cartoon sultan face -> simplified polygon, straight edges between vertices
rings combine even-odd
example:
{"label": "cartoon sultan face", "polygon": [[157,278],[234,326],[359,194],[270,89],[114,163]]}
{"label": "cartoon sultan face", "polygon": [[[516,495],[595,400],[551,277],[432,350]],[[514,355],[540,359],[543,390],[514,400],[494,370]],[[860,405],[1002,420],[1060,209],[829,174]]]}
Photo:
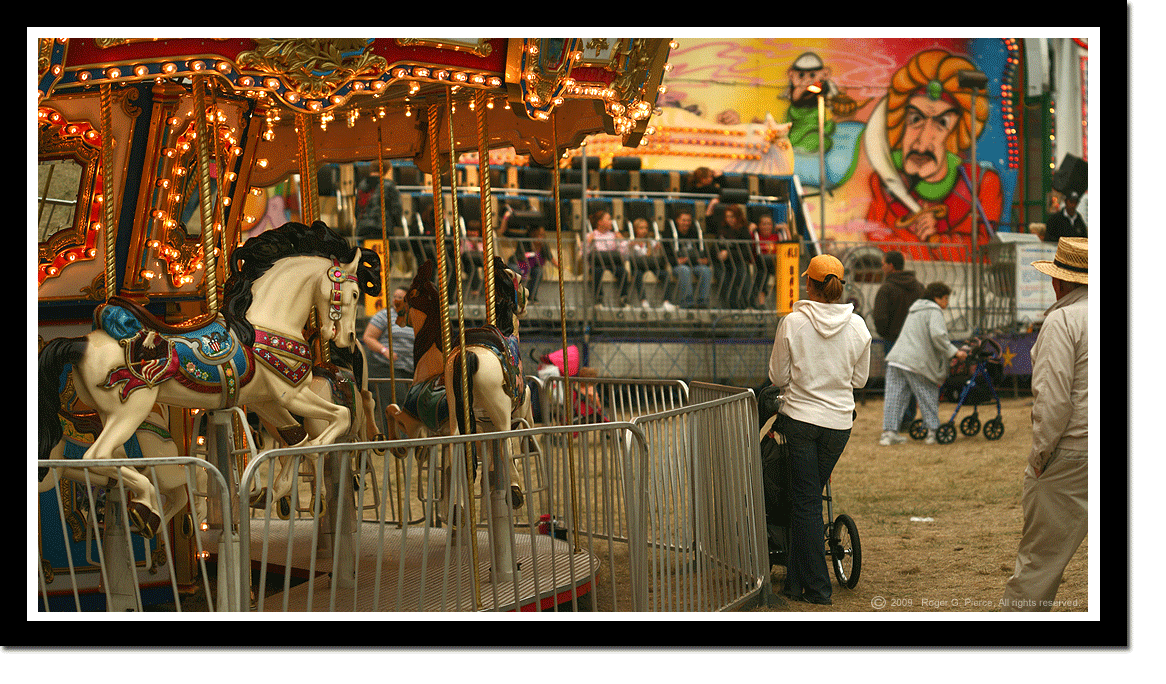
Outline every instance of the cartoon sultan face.
{"label": "cartoon sultan face", "polygon": [[942,180],[947,173],[946,157],[948,137],[953,133],[960,118],[960,109],[945,99],[932,99],[925,95],[917,95],[910,98],[905,107],[905,123],[901,147],[903,158],[903,170],[907,175],[931,182]]}

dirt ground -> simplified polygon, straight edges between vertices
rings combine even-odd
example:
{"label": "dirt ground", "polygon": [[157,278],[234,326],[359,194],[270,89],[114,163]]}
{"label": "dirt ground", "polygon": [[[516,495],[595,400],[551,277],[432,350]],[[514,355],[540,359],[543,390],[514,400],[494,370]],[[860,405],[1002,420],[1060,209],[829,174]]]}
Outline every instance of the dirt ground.
{"label": "dirt ground", "polygon": [[[860,578],[854,590],[839,587],[835,578],[831,606],[795,603],[753,610],[833,612],[997,612],[1004,585],[1011,575],[1023,522],[1020,501],[1026,456],[1031,444],[1031,396],[1012,397],[1002,400],[1003,437],[991,442],[981,432],[971,438],[959,433],[950,445],[929,445],[913,440],[898,446],[879,447],[883,406],[882,397],[870,398],[857,407],[858,415],[848,446],[833,472],[831,484],[835,516],[847,512],[857,523],[862,551]],[[1066,568],[1053,611],[1088,611],[1088,537]],[[772,567],[773,591],[780,594],[785,567]],[[995,417],[995,406],[981,406],[978,411],[981,423]],[[940,422],[951,418],[955,403],[940,404]],[[956,425],[973,410],[965,405],[958,413]]]}

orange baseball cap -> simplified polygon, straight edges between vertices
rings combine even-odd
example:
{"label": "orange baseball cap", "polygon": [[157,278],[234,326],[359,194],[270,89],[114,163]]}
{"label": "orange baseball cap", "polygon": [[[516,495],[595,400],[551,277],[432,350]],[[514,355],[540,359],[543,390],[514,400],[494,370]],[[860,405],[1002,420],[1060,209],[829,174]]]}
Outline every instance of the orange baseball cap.
{"label": "orange baseball cap", "polygon": [[839,280],[843,282],[844,268],[841,262],[834,256],[827,254],[822,254],[812,258],[809,263],[808,268],[803,272],[802,277],[809,275],[812,280],[820,282],[824,282],[827,275],[835,275]]}

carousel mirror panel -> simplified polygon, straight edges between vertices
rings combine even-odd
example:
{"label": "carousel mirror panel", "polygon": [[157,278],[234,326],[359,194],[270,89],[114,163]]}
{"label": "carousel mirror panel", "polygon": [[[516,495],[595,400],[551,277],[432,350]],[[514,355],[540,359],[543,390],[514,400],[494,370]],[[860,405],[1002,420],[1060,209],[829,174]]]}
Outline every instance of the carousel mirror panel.
{"label": "carousel mirror panel", "polygon": [[38,161],[37,197],[38,237],[38,286],[47,279],[57,277],[69,266],[80,261],[88,261],[96,257],[100,215],[100,151],[101,137],[87,121],[70,121],[54,108],[41,107],[38,112]]}

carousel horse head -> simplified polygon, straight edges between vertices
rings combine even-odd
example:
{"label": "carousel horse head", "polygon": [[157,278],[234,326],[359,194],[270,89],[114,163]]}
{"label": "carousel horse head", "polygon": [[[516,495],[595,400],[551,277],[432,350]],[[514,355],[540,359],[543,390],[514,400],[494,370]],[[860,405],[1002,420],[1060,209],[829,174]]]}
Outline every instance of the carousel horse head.
{"label": "carousel horse head", "polygon": [[245,344],[253,344],[255,331],[248,318],[248,311],[254,301],[253,289],[264,275],[269,275],[276,266],[288,257],[324,257],[333,263],[326,267],[311,298],[318,314],[322,339],[344,348],[351,347],[356,341],[356,304],[361,292],[373,297],[380,293],[380,257],[373,251],[348,245],[346,239],[319,220],[309,226],[294,221],[253,237],[233,252],[230,264],[230,276],[225,286],[223,314],[228,324]]}
{"label": "carousel horse head", "polygon": [[[408,324],[419,328],[425,320],[436,315],[443,303],[436,287],[432,282],[435,268],[432,260],[426,260],[418,269],[412,282],[406,291],[405,305],[397,314],[397,325],[404,325]],[[415,320],[414,316],[424,316]]]}
{"label": "carousel horse head", "polygon": [[504,334],[509,336],[514,333],[515,325],[515,318],[524,315],[527,303],[527,289],[522,283],[521,275],[509,268],[501,258],[496,256],[494,260],[494,277],[496,325]]}

